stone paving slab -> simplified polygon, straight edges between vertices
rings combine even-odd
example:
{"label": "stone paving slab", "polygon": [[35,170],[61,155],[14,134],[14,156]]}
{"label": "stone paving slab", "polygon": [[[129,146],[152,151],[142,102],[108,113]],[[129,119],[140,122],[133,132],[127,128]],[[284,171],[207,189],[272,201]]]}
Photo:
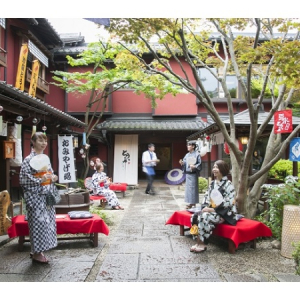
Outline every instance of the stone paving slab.
{"label": "stone paving slab", "polygon": [[283,282],[300,282],[300,277],[299,275],[291,274],[273,274],[274,277],[277,278],[278,281]]}
{"label": "stone paving slab", "polygon": [[171,246],[168,237],[164,236],[155,237],[134,237],[117,237],[113,238],[108,252],[110,254],[114,253],[118,254],[123,253],[155,253],[162,252],[162,253],[171,251]]}
{"label": "stone paving slab", "polygon": [[138,269],[139,255],[138,253],[132,254],[119,254],[114,253],[112,254],[107,254],[103,263],[102,264],[98,274],[95,281],[109,281],[107,282],[115,281],[119,282],[120,281],[127,281],[131,280],[136,281],[138,278]]}
{"label": "stone paving slab", "polygon": [[223,274],[223,275],[228,282],[268,282],[268,279],[264,276],[260,274]]}

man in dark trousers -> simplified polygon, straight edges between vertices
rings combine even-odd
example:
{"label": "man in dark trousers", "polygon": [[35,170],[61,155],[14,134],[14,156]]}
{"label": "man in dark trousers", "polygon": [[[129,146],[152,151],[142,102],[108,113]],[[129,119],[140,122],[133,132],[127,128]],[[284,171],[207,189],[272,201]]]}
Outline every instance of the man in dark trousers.
{"label": "man in dark trousers", "polygon": [[147,179],[148,183],[144,194],[155,195],[155,193],[153,187],[153,183],[155,175],[155,170],[154,168],[159,161],[157,158],[155,151],[154,153],[155,148],[155,144],[150,143],[149,145],[148,143],[148,150],[143,152],[142,158],[143,172],[145,172]]}

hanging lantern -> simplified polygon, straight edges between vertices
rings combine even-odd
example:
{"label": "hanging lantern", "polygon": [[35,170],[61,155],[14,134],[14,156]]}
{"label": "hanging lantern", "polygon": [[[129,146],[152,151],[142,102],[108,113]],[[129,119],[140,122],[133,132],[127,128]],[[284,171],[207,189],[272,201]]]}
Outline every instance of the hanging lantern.
{"label": "hanging lantern", "polygon": [[[235,142],[236,145],[239,149],[241,152],[243,149],[243,145],[240,140],[236,139]],[[224,151],[228,156],[230,153],[230,148],[228,144],[227,143],[226,141],[224,144]]]}
{"label": "hanging lantern", "polygon": [[23,117],[21,116],[17,116],[16,118],[17,122],[22,122],[23,121]]}

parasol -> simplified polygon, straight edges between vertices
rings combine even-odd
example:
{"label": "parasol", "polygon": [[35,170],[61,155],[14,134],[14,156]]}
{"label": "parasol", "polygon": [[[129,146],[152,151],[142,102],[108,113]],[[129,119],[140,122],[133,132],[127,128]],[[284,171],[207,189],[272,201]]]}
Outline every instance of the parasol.
{"label": "parasol", "polygon": [[44,154],[39,154],[35,156],[30,160],[30,166],[34,169],[38,171],[47,171],[49,167],[50,163],[50,160],[48,156]]}
{"label": "parasol", "polygon": [[181,183],[186,180],[185,179],[186,176],[185,175],[181,169],[176,168],[171,170],[166,173],[164,179],[167,184],[176,185]]}

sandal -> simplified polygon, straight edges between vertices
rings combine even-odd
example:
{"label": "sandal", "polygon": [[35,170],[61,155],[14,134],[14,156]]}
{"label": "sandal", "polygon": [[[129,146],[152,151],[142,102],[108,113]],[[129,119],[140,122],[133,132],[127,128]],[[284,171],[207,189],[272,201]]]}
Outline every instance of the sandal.
{"label": "sandal", "polygon": [[195,250],[198,246],[197,244],[195,245],[190,248],[190,252],[194,252]]}
{"label": "sandal", "polygon": [[34,262],[42,264],[48,264],[49,262],[49,261],[42,252],[40,255],[41,258],[37,259],[36,257],[35,259],[33,255],[32,258],[32,262]]}
{"label": "sandal", "polygon": [[190,209],[196,206],[191,204],[190,205],[186,205],[186,209]]}
{"label": "sandal", "polygon": [[192,252],[197,253],[201,253],[206,251],[207,249],[207,247],[203,247],[198,245],[194,248],[194,251]]}

